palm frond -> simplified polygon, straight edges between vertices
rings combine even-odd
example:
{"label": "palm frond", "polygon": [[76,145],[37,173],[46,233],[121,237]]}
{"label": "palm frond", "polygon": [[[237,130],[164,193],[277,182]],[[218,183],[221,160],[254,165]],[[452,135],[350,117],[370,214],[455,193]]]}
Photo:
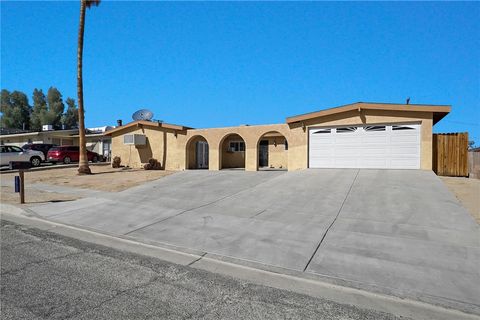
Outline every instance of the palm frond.
{"label": "palm frond", "polygon": [[100,4],[101,0],[83,0],[86,1],[86,7],[89,8],[93,6],[94,4],[94,6],[98,6]]}

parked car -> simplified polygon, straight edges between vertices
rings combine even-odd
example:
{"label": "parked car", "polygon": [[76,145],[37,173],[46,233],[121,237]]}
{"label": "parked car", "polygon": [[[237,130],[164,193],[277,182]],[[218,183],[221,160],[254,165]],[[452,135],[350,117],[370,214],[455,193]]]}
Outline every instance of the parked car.
{"label": "parked car", "polygon": [[31,150],[40,151],[44,153],[45,159],[47,158],[48,150],[53,147],[58,146],[54,144],[35,143],[29,143],[22,146],[22,149],[27,150]]}
{"label": "parked car", "polygon": [[25,150],[17,146],[0,145],[0,165],[3,166],[9,165],[9,161],[29,161],[34,168],[40,166],[41,162],[45,160],[45,157],[43,153],[44,152],[32,150]]}
{"label": "parked car", "polygon": [[[53,163],[62,162],[66,164],[73,162],[79,162],[79,146],[58,146],[51,148],[48,152],[47,157],[47,161]],[[101,156],[94,152],[87,150],[87,155],[88,161],[97,162],[101,160]]]}

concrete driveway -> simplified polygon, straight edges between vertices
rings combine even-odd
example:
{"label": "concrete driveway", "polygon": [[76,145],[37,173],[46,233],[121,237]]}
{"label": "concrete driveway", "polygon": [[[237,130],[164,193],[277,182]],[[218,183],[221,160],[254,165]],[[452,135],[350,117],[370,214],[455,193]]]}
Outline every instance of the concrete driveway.
{"label": "concrete driveway", "polygon": [[32,207],[33,211],[49,219],[133,238],[146,242],[160,243],[182,248],[197,250],[211,256],[281,272],[301,275],[346,285],[442,305],[480,314],[480,235],[479,226],[433,173],[416,170],[364,170],[320,169],[293,172],[193,171],[182,172],[115,194],[99,193],[95,196],[72,202],[50,204]]}

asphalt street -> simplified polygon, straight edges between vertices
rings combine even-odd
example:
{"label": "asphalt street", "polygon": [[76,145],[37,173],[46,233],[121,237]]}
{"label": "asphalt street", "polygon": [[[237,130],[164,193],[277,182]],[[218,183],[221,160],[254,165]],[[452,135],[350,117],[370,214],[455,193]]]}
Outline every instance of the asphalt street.
{"label": "asphalt street", "polygon": [[209,272],[169,263],[156,259],[110,249],[2,220],[1,225],[1,319],[214,319],[400,319],[392,315],[336,303],[291,292],[253,284]]}

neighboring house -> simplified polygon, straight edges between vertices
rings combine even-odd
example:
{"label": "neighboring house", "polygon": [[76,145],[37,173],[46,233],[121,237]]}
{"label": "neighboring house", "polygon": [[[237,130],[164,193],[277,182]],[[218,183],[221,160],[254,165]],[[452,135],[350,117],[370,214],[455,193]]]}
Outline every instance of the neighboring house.
{"label": "neighboring house", "polygon": [[269,125],[242,126],[221,128],[195,129],[183,126],[149,121],[135,121],[108,131],[104,134],[112,137],[112,157],[121,156],[122,164],[138,168],[150,158],[157,158],[165,169],[174,170],[205,168],[212,170],[219,170],[223,168],[244,168],[249,171],[255,171],[262,167],[279,168],[291,170],[310,168],[383,168],[432,170],[432,127],[450,112],[451,107],[442,105],[414,105],[359,102],[351,104],[287,118],[286,123]]}
{"label": "neighboring house", "polygon": [[[9,133],[4,129],[0,135],[1,144],[10,145],[15,145],[20,147],[28,143],[44,143],[60,145],[69,145],[78,146],[79,142],[78,129],[62,130],[50,130],[34,132],[29,132]],[[111,136],[104,136],[107,131],[115,128],[111,126],[103,126],[105,127],[87,128],[86,131],[87,149],[102,155],[109,159],[111,151]]]}

